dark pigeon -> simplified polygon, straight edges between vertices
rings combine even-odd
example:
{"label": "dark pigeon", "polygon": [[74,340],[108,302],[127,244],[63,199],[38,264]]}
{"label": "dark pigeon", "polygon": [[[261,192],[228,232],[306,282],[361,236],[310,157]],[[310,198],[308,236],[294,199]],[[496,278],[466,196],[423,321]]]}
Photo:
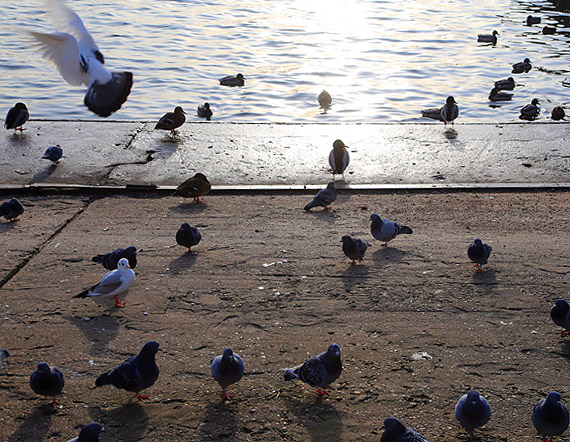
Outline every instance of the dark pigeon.
{"label": "dark pigeon", "polygon": [[342,249],[344,253],[348,258],[352,260],[353,265],[357,260],[361,262],[369,245],[370,244],[366,243],[359,239],[353,238],[348,235],[344,235],[341,240],[343,244],[342,245]]}
{"label": "dark pigeon", "polygon": [[398,419],[391,417],[385,419],[381,429],[384,429],[380,442],[428,442],[417,431],[402,424]]}
{"label": "dark pigeon", "polygon": [[555,324],[565,329],[566,330],[559,333],[563,336],[570,335],[570,304],[565,300],[560,299],[555,301],[555,305],[551,308],[551,318]]}
{"label": "dark pigeon", "polygon": [[482,271],[481,266],[487,264],[490,254],[493,248],[484,243],[479,239],[475,239],[473,243],[469,245],[467,252],[469,259],[474,263],[476,268],[478,272]]}
{"label": "dark pigeon", "polygon": [[227,393],[227,387],[232,384],[237,383],[243,376],[245,370],[243,361],[241,357],[233,352],[232,348],[226,348],[222,356],[218,356],[211,361],[211,373],[215,380],[219,383],[223,390],[223,395],[225,399],[230,400],[230,397]]}
{"label": "dark pigeon", "polygon": [[55,146],[48,147],[48,149],[47,149],[42,157],[42,159],[47,159],[51,161],[55,164],[59,164],[63,155],[63,151],[61,147],[59,145],[55,145]]}
{"label": "dark pigeon", "polygon": [[50,367],[46,362],[42,362],[37,365],[37,370],[33,372],[30,378],[30,386],[34,393],[45,396],[53,397],[52,405],[59,405],[55,397],[62,392],[64,385],[64,379],[63,375],[59,369],[55,367]]}
{"label": "dark pigeon", "polygon": [[176,242],[180,245],[188,248],[187,253],[191,253],[191,247],[196,245],[201,241],[202,236],[196,227],[191,226],[187,223],[183,223],[179,229],[176,234]]}
{"label": "dark pigeon", "polygon": [[455,408],[455,417],[463,428],[467,431],[469,439],[472,440],[474,429],[481,427],[487,423],[491,416],[491,410],[490,406],[483,396],[476,390],[471,390],[460,398]]}
{"label": "dark pigeon", "polygon": [[8,357],[10,356],[8,351],[4,348],[0,348],[0,371],[1,371],[4,365],[7,358]]}
{"label": "dark pigeon", "polygon": [[111,270],[117,269],[118,263],[121,258],[125,258],[128,260],[130,268],[133,269],[136,267],[137,261],[136,254],[137,256],[137,249],[133,246],[125,248],[120,248],[106,254],[102,255],[97,255],[93,257],[91,261],[101,263],[106,269]]}
{"label": "dark pigeon", "polygon": [[11,222],[18,221],[18,217],[24,213],[24,208],[17,198],[13,198],[10,200],[5,202],[0,205],[0,216],[2,216]]}
{"label": "dark pigeon", "polygon": [[304,210],[309,212],[312,208],[321,206],[328,209],[330,205],[336,200],[337,194],[334,182],[329,182],[326,188],[319,191],[310,203],[305,206]]}
{"label": "dark pigeon", "polygon": [[102,425],[95,422],[93,422],[83,427],[79,434],[79,436],[68,441],[69,442],[99,442],[99,434],[104,431],[105,431]]}
{"label": "dark pigeon", "polygon": [[560,436],[565,432],[569,425],[569,413],[565,406],[560,401],[562,396],[557,392],[554,391],[549,393],[546,399],[542,399],[534,406],[531,418],[534,426],[537,431],[542,437],[544,441],[550,441],[553,436]]}

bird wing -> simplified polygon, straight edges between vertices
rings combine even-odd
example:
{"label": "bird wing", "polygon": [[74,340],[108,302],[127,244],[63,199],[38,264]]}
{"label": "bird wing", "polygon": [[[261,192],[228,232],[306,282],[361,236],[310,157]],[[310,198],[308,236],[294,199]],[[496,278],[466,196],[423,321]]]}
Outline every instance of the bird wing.
{"label": "bird wing", "polygon": [[115,368],[110,374],[114,386],[130,391],[138,391],[140,383],[140,374],[136,363],[133,357],[131,358]]}
{"label": "bird wing", "polygon": [[91,288],[89,292],[89,296],[105,295],[109,296],[121,293],[127,289],[130,284],[128,283],[128,279],[124,277],[118,270],[113,270],[105,275],[98,284]]}
{"label": "bird wing", "polygon": [[318,356],[310,359],[303,364],[298,371],[300,379],[306,383],[312,386],[317,387],[324,386],[322,384],[324,380],[324,366],[320,360]]}
{"label": "bird wing", "polygon": [[48,0],[47,2],[48,10],[52,19],[58,30],[69,32],[76,36],[79,40],[79,46],[92,51],[99,51],[99,49],[92,37],[85,27],[80,17],[68,7],[58,0]]}

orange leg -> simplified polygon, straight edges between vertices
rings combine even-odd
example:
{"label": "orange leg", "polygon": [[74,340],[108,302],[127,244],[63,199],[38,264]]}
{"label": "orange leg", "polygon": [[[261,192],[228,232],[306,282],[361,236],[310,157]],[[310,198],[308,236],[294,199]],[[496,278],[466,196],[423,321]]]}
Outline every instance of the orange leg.
{"label": "orange leg", "polygon": [[138,400],[142,400],[149,399],[149,396],[145,395],[141,395],[140,393],[137,393],[137,398]]}
{"label": "orange leg", "polygon": [[115,295],[114,298],[115,302],[115,306],[119,308],[121,308],[125,307],[125,302],[123,301],[119,301],[118,296],[119,295]]}

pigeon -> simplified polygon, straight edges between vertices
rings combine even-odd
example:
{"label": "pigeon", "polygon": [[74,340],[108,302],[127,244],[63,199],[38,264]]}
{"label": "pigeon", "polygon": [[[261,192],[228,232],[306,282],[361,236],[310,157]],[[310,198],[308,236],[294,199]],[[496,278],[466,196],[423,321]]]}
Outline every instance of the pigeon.
{"label": "pigeon", "polygon": [[371,224],[371,233],[374,238],[380,241],[384,241],[383,245],[387,245],[387,243],[393,239],[398,235],[403,234],[412,234],[413,230],[407,226],[402,226],[395,222],[381,218],[378,214],[373,214],[370,216]]}
{"label": "pigeon", "polygon": [[126,258],[131,269],[135,268],[137,264],[137,257],[136,259],[137,251],[134,245],[126,248],[119,248],[106,254],[102,255],[97,255],[93,257],[91,261],[101,263],[106,269],[111,270],[117,269],[119,260],[122,258]]}
{"label": "pigeon", "polygon": [[417,431],[409,427],[407,427],[398,420],[398,419],[391,417],[385,419],[382,427],[380,428],[384,430],[380,442],[428,442]]}
{"label": "pigeon", "polygon": [[176,234],[176,240],[177,244],[188,248],[187,254],[192,252],[191,247],[196,245],[201,241],[202,236],[196,227],[191,226],[187,223],[183,223],[179,229]]}
{"label": "pigeon", "polygon": [[490,406],[484,397],[482,397],[478,391],[472,390],[460,398],[455,408],[455,416],[459,423],[468,433],[469,440],[473,440],[473,433],[474,429],[481,427],[487,423],[491,416],[491,410]]}
{"label": "pigeon", "polygon": [[468,247],[467,253],[470,260],[475,263],[474,268],[475,266],[477,272],[482,272],[482,265],[487,264],[490,254],[493,248],[484,243],[479,239],[475,239]]}
{"label": "pigeon", "polygon": [[479,34],[478,37],[477,41],[479,42],[492,43],[493,45],[497,43],[497,35],[499,35],[499,33],[495,30],[490,34]]}
{"label": "pigeon", "polygon": [[30,386],[34,393],[45,396],[54,397],[51,406],[59,405],[55,397],[62,392],[64,385],[64,379],[63,375],[59,369],[55,367],[51,367],[45,362],[40,362],[37,366],[37,370],[33,372],[30,378]]}
{"label": "pigeon", "polygon": [[359,239],[353,238],[348,235],[344,235],[341,240],[343,244],[342,245],[342,249],[344,253],[348,258],[352,260],[352,264],[355,264],[356,260],[362,262],[365,253],[370,244],[364,242]]}
{"label": "pigeon", "polygon": [[567,301],[562,299],[555,300],[555,304],[552,308],[550,314],[551,314],[551,318],[555,324],[565,329],[564,331],[558,332],[563,336],[570,335],[570,305]]}
{"label": "pigeon", "polygon": [[498,91],[505,90],[514,90],[514,89],[516,85],[514,80],[511,76],[506,79],[502,79],[502,80],[495,81],[494,86]]}
{"label": "pigeon", "polygon": [[534,98],[531,103],[526,105],[521,108],[519,118],[531,121],[529,120],[534,120],[539,115],[540,111],[540,107],[538,106],[539,100],[535,98]]}
{"label": "pigeon", "polygon": [[13,129],[23,132],[24,128],[22,127],[24,123],[26,123],[29,118],[29,112],[26,105],[21,102],[17,102],[8,112],[4,124],[5,128],[9,130]]}
{"label": "pigeon", "polygon": [[448,96],[446,100],[446,104],[441,108],[441,117],[445,125],[449,123],[453,124],[455,119],[457,118],[459,113],[459,109],[455,100],[453,96]]}
{"label": "pigeon", "polygon": [[10,356],[8,351],[4,348],[0,348],[0,371],[1,371],[4,365],[7,358],[8,357]]}
{"label": "pigeon", "polygon": [[233,87],[238,86],[244,86],[245,82],[245,77],[240,73],[239,73],[235,76],[229,75],[219,79],[219,81],[221,85]]}
{"label": "pigeon", "polygon": [[204,202],[199,198],[209,193],[211,189],[211,185],[209,181],[205,175],[201,173],[196,173],[194,176],[186,180],[178,186],[174,194],[185,197],[191,197],[197,202]]}
{"label": "pigeon", "polygon": [[5,202],[0,205],[0,216],[2,216],[6,219],[12,222],[18,221],[18,217],[23,214],[24,208],[17,198],[14,197],[10,200]]}
{"label": "pigeon", "polygon": [[99,442],[99,434],[105,431],[102,425],[95,422],[93,422],[85,426],[84,426],[80,432],[78,437],[69,440],[68,442]]}
{"label": "pigeon", "polygon": [[211,373],[215,380],[219,383],[223,390],[223,398],[230,401],[230,397],[226,391],[228,386],[238,382],[243,377],[244,371],[244,364],[242,359],[239,355],[235,354],[231,348],[226,348],[222,356],[218,356],[211,361]]}
{"label": "pigeon", "polygon": [[47,5],[56,25],[60,32],[51,33],[29,32],[37,41],[37,46],[42,52],[43,57],[53,62],[66,82],[74,86],[87,85],[88,89],[84,99],[84,104],[93,112],[102,117],[107,117],[119,109],[129,96],[133,83],[133,76],[131,72],[110,72],[104,65],[105,61],[103,55],[78,15],[58,0],[48,0]]}
{"label": "pigeon", "polygon": [[59,145],[55,145],[55,146],[48,147],[48,149],[47,149],[42,157],[42,159],[47,159],[51,161],[56,165],[60,163],[63,155],[63,151],[61,147]]}
{"label": "pigeon", "polygon": [[557,106],[553,108],[551,112],[551,119],[555,121],[557,121],[561,120],[565,118],[565,112],[563,108],[559,106]]}
{"label": "pigeon", "polygon": [[329,155],[329,164],[332,169],[333,178],[335,174],[342,174],[344,179],[344,173],[350,162],[350,157],[348,152],[347,147],[340,139],[336,139],[333,144],[333,148]]}
{"label": "pigeon", "polygon": [[177,134],[179,133],[176,129],[181,126],[185,121],[185,113],[181,106],[176,106],[173,112],[169,112],[162,116],[158,122],[155,126],[155,129],[170,130],[172,134]]}
{"label": "pigeon", "polygon": [[326,188],[319,191],[310,203],[307,204],[304,208],[305,211],[310,211],[311,208],[321,206],[328,210],[330,209],[330,204],[336,200],[337,194],[334,182],[329,182]]}
{"label": "pigeon", "polygon": [[512,73],[518,74],[519,73],[528,73],[532,68],[532,66],[529,58],[525,58],[523,62],[519,62],[512,65],[513,69],[512,68]]}
{"label": "pigeon", "polygon": [[430,109],[425,109],[421,111],[422,115],[422,117],[424,117],[440,121],[444,121],[441,112],[442,108],[428,108]]}
{"label": "pigeon", "polygon": [[155,383],[159,376],[159,368],[156,363],[155,358],[156,353],[161,349],[159,345],[156,341],[149,341],[143,347],[138,355],[131,357],[113,369],[97,378],[95,384],[98,387],[111,384],[120,389],[136,393],[138,399],[148,399],[148,396],[141,395],[140,391],[150,387]]}
{"label": "pigeon", "polygon": [[529,26],[533,25],[534,24],[540,24],[541,22],[541,17],[535,17],[531,15],[528,15],[526,20],[526,24]]}
{"label": "pigeon", "polygon": [[501,91],[496,87],[494,87],[490,92],[488,96],[489,100],[492,101],[509,101],[513,98],[513,94],[508,93]]}
{"label": "pigeon", "polygon": [[331,107],[332,101],[332,96],[325,90],[323,90],[318,96],[318,101],[320,105],[320,107],[324,110],[325,114],[327,110]]}
{"label": "pigeon", "polygon": [[115,306],[121,308],[125,306],[125,301],[118,301],[118,296],[127,292],[129,288],[135,279],[135,272],[130,268],[128,260],[125,258],[121,258],[118,262],[117,269],[110,271],[96,284],[90,288],[85,290],[74,297],[75,298],[80,298],[104,296],[113,296],[115,301]]}
{"label": "pigeon", "polygon": [[338,379],[342,371],[342,363],[340,357],[340,348],[338,344],[331,344],[326,352],[321,353],[311,358],[298,367],[287,369],[284,374],[285,381],[300,380],[313,387],[317,387],[317,393],[322,396],[329,393],[326,390],[331,383]]}
{"label": "pigeon", "polygon": [[557,392],[553,391],[548,394],[547,399],[542,399],[534,406],[532,414],[532,422],[536,430],[542,437],[544,441],[551,441],[553,436],[560,436],[565,432],[569,425],[569,413],[565,406],[560,401],[562,396]]}
{"label": "pigeon", "polygon": [[209,121],[210,121],[213,114],[213,113],[208,102],[206,102],[202,105],[197,106],[197,115],[202,118],[204,118]]}

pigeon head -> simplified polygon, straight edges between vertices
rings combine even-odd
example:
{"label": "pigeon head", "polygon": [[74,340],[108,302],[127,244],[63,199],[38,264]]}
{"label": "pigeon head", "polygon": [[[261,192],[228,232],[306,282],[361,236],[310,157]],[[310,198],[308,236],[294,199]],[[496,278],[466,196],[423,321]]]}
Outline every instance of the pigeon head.
{"label": "pigeon head", "polygon": [[342,140],[338,139],[333,142],[333,149],[342,149],[347,147],[343,142]]}
{"label": "pigeon head", "polygon": [[223,358],[226,359],[233,357],[233,350],[230,348],[226,348],[223,353]]}
{"label": "pigeon head", "polygon": [[341,239],[341,240],[344,244],[351,243],[353,241],[352,237],[351,237],[348,235],[344,235]]}
{"label": "pigeon head", "polygon": [[379,216],[380,215],[374,214],[373,213],[370,217],[370,220],[373,222],[379,222],[381,220]]}
{"label": "pigeon head", "polygon": [[123,270],[130,268],[130,266],[127,258],[121,258],[118,262],[118,269]]}
{"label": "pigeon head", "polygon": [[95,441],[99,441],[98,437],[101,432],[105,431],[102,425],[95,422],[93,422],[83,427],[78,436],[78,441],[83,441],[88,442]]}
{"label": "pigeon head", "polygon": [[125,249],[125,252],[129,254],[136,255],[137,252],[136,247],[132,246],[129,246],[129,247]]}
{"label": "pigeon head", "polygon": [[482,245],[482,241],[479,239],[475,239],[473,242],[474,245],[478,247]]}
{"label": "pigeon head", "polygon": [[149,355],[153,355],[153,356],[161,349],[157,341],[150,341],[145,344],[141,350],[141,354]]}
{"label": "pigeon head", "polygon": [[337,344],[331,344],[328,349],[327,353],[327,357],[328,356],[340,357],[340,346]]}
{"label": "pigeon head", "polygon": [[183,222],[180,228],[181,229],[185,230],[189,230],[190,229],[190,225],[189,224],[185,222],[184,224]]}
{"label": "pigeon head", "polygon": [[385,430],[381,440],[398,440],[399,437],[405,433],[406,427],[397,419],[393,417],[390,417],[385,419],[381,428]]}
{"label": "pigeon head", "polygon": [[3,353],[5,357],[9,357],[10,355],[6,349],[2,348],[1,350],[0,348],[0,353]]}
{"label": "pigeon head", "polygon": [[555,301],[555,306],[562,312],[568,312],[570,309],[570,305],[567,301],[562,299],[559,299]]}
{"label": "pigeon head", "polygon": [[547,403],[554,403],[559,404],[561,400],[561,396],[558,392],[554,391],[553,391],[549,393],[546,400]]}
{"label": "pigeon head", "polygon": [[467,400],[474,406],[480,401],[480,394],[479,392],[475,390],[472,390],[468,392],[467,396]]}
{"label": "pigeon head", "polygon": [[336,190],[335,187],[335,183],[333,182],[329,182],[327,186],[327,189],[332,190]]}
{"label": "pigeon head", "polygon": [[43,362],[39,362],[37,366],[37,371],[42,372],[51,372],[51,368],[50,367],[47,363]]}

